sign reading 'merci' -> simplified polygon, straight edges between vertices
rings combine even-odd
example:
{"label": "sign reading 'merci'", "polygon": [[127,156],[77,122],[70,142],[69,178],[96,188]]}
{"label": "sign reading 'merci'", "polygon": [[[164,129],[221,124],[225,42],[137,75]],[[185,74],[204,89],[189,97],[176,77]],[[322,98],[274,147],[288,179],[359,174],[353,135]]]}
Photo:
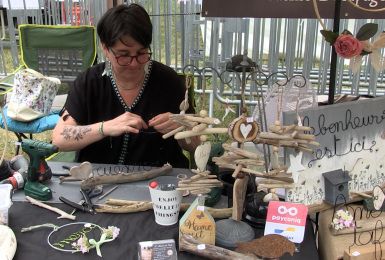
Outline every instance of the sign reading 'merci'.
{"label": "sign reading 'merci'", "polygon": [[[202,16],[209,17],[245,17],[268,18],[316,18],[313,4],[313,0],[236,0],[203,0],[202,7]],[[356,7],[347,1],[351,1],[360,7],[371,10],[378,10],[385,7],[385,0],[342,0],[341,5],[340,17],[348,19],[376,18],[383,19],[385,11],[375,12],[365,11]],[[322,18],[334,18],[334,12],[335,0],[317,0],[318,9]]]}

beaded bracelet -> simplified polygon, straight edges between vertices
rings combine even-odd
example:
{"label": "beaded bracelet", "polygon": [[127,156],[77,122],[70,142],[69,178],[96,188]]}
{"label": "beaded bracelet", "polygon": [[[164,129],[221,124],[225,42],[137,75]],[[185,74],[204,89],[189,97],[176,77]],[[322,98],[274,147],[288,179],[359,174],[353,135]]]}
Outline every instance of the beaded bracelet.
{"label": "beaded bracelet", "polygon": [[104,122],[103,120],[99,126],[99,133],[103,136],[105,136],[103,129],[103,126]]}

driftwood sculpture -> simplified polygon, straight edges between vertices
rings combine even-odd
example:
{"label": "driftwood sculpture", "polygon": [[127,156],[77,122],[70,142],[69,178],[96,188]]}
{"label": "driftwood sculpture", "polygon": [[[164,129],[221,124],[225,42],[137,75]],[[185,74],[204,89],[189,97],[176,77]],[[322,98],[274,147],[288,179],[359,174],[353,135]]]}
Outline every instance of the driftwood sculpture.
{"label": "driftwood sculpture", "polygon": [[282,126],[279,120],[274,123],[276,124],[269,126],[269,132],[261,132],[254,142],[259,143],[271,145],[275,147],[288,147],[311,153],[313,152],[312,146],[319,146],[319,143],[315,141],[315,136],[311,134],[305,134],[304,131],[309,131],[313,130],[309,127],[297,125]]}
{"label": "driftwood sculpture", "polygon": [[116,174],[118,175],[102,176],[98,176],[89,178],[85,180],[81,183],[81,188],[84,190],[93,188],[98,185],[103,184],[115,184],[128,183],[138,181],[151,179],[168,173],[172,171],[172,165],[166,164],[159,168],[155,168],[148,171],[142,171],[126,173]]}
{"label": "driftwood sculpture", "polygon": [[214,157],[213,161],[220,167],[234,170],[233,177],[237,177],[240,172],[252,174],[258,177],[266,178],[286,183],[292,183],[294,182],[290,175],[282,172],[281,170],[273,170],[266,173],[258,171],[248,167],[262,166],[266,163],[261,159],[262,157],[261,155],[239,148],[233,147],[227,144],[223,144],[223,148],[227,151],[223,156],[219,157]]}
{"label": "driftwood sculpture", "polygon": [[180,239],[179,248],[180,251],[186,251],[199,256],[205,257],[209,259],[228,260],[235,260],[233,259],[242,260],[261,260],[261,258],[236,252],[209,244],[202,244],[189,235],[184,234]]}
{"label": "driftwood sculpture", "polygon": [[222,182],[218,180],[216,175],[210,175],[210,171],[203,171],[201,172],[197,170],[191,170],[197,174],[193,176],[192,177],[178,182],[178,186],[177,190],[181,190],[184,191],[188,190],[192,194],[196,194],[194,195],[209,193],[213,187],[221,187],[223,186]]}

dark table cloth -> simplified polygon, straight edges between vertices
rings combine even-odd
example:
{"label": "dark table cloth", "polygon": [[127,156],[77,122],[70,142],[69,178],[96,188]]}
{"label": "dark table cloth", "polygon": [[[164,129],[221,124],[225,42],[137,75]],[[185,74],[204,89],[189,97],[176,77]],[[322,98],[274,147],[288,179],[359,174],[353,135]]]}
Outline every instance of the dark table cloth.
{"label": "dark table cloth", "polygon": [[[178,225],[166,226],[161,226],[155,223],[154,219],[153,210],[144,212],[125,214],[113,214],[101,213],[93,215],[80,212],[76,214],[76,221],[81,221],[95,223],[102,227],[115,226],[120,228],[120,233],[118,237],[115,241],[103,244],[101,248],[103,258],[111,260],[117,259],[137,259],[137,243],[141,241],[170,239],[174,239],[178,243]],[[23,233],[20,232],[21,228],[46,223],[52,223],[59,226],[72,222],[71,220],[63,219],[57,219],[58,214],[30,204],[26,202],[14,202],[9,213],[9,225],[16,234],[18,246],[14,260],[41,259],[69,260],[86,259],[97,259],[96,250],[92,250],[88,253],[83,254],[79,252],[74,254],[70,253],[61,252],[51,248],[47,242],[47,238],[52,229],[48,228],[42,228]],[[309,259],[316,260],[318,257],[313,230],[309,222],[306,229],[304,241],[299,248],[301,252],[295,253],[294,257],[287,255],[282,259]],[[178,259],[201,259],[203,258],[184,252],[178,252]],[[68,212],[72,209],[69,206],[62,204],[52,204]],[[263,230],[256,230],[256,234],[262,234]]]}

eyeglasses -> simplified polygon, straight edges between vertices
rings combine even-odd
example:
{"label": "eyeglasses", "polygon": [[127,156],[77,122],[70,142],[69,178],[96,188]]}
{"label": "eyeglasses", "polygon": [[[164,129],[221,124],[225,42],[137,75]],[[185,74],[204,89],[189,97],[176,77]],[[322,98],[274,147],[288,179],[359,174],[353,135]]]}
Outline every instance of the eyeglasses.
{"label": "eyeglasses", "polygon": [[151,59],[152,52],[140,53],[137,55],[132,56],[128,55],[123,55],[117,56],[113,49],[111,47],[110,50],[116,59],[117,63],[121,66],[127,66],[131,64],[134,58],[136,59],[136,60],[139,64],[143,64],[147,62]]}

